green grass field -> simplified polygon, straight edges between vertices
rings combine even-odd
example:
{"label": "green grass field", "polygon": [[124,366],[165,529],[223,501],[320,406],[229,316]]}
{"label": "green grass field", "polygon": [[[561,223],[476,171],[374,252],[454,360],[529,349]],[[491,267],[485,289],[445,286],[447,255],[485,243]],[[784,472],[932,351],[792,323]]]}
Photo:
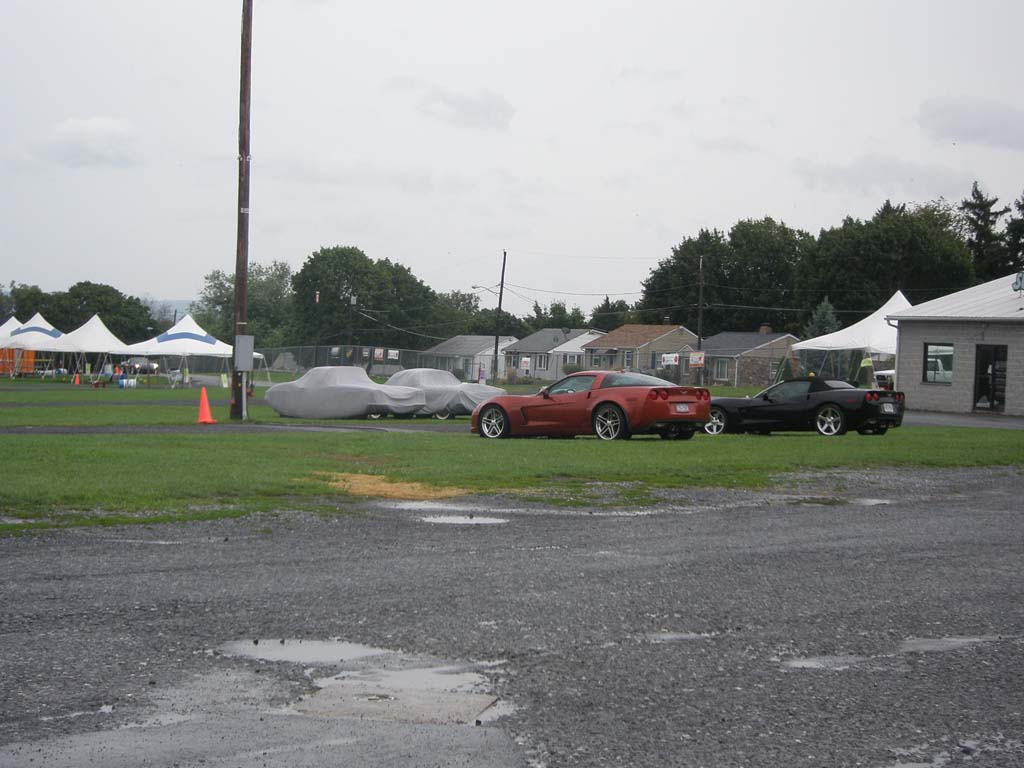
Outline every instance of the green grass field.
{"label": "green grass field", "polygon": [[[1024,432],[996,429],[904,427],[882,437],[851,434],[830,440],[811,433],[706,437],[680,442],[647,437],[609,444],[587,437],[569,441],[529,440],[485,441],[468,433],[468,419],[461,419],[465,433],[301,432],[215,432],[196,424],[199,390],[96,390],[81,388],[4,387],[0,391],[0,427],[22,427],[20,434],[0,434],[0,534],[42,527],[215,518],[282,509],[306,509],[323,513],[343,511],[352,498],[330,482],[338,474],[372,475],[386,481],[421,483],[434,488],[448,486],[480,493],[522,494],[567,505],[629,504],[650,501],[650,490],[710,486],[766,487],[784,473],[829,468],[1024,466]],[[27,428],[46,426],[130,427],[111,433],[32,434]],[[253,423],[273,425],[302,423],[279,417],[265,405],[252,408]],[[183,432],[131,431],[130,426],[182,426]],[[229,422],[227,405],[214,405],[214,417]],[[213,402],[224,402],[226,391],[209,390]]]}

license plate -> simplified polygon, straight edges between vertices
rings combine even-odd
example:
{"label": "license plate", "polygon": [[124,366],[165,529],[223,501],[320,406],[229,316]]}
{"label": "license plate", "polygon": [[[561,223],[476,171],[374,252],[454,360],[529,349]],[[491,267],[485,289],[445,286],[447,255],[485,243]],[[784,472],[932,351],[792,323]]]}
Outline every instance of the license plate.
{"label": "license plate", "polygon": [[675,411],[678,413],[689,413],[689,408],[688,404],[675,404]]}
{"label": "license plate", "polygon": [[894,404],[890,403],[883,403],[882,406],[882,412],[889,414],[895,413],[895,408]]}

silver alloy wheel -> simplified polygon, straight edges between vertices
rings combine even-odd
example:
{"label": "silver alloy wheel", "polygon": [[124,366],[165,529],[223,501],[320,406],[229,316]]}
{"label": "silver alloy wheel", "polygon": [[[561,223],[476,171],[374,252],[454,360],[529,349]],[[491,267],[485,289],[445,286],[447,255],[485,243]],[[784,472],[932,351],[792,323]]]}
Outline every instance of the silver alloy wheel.
{"label": "silver alloy wheel", "polygon": [[818,432],[825,436],[835,436],[841,434],[843,430],[844,418],[841,409],[833,405],[825,405],[817,412],[815,423]]}
{"label": "silver alloy wheel", "polygon": [[716,407],[711,407],[709,414],[709,419],[704,428],[705,433],[711,435],[720,435],[725,431],[726,425],[726,417],[724,411]]}
{"label": "silver alloy wheel", "polygon": [[451,414],[448,410],[444,410],[434,414],[434,417],[439,420],[446,420],[450,418]]}
{"label": "silver alloy wheel", "polygon": [[481,436],[491,439],[495,439],[503,437],[507,434],[507,420],[504,412],[496,406],[491,406],[483,410],[480,416],[480,432]]}
{"label": "silver alloy wheel", "polygon": [[382,415],[380,412],[371,412],[367,414],[367,418],[375,420],[382,418],[383,413]]}
{"label": "silver alloy wheel", "polygon": [[603,440],[612,440],[622,438],[625,429],[624,418],[620,410],[615,405],[606,405],[599,408],[594,414],[594,429],[597,436]]}

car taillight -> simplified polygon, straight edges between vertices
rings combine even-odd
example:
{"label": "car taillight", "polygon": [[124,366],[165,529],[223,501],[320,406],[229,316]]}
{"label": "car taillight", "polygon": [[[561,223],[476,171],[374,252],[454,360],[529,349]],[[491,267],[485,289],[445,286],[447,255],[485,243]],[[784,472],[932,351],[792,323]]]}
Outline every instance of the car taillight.
{"label": "car taillight", "polygon": [[648,395],[648,399],[655,400],[659,399],[658,398],[658,390],[654,389],[650,389]]}
{"label": "car taillight", "polygon": [[668,390],[664,389],[658,391],[659,397],[663,400],[667,400],[669,396],[669,394]]}
{"label": "car taillight", "polygon": [[877,401],[879,398],[879,394],[876,392],[868,392],[865,397],[866,401]]}
{"label": "car taillight", "polygon": [[895,393],[895,399],[899,402],[903,402],[905,398],[905,397],[904,393],[900,392],[899,393]]}

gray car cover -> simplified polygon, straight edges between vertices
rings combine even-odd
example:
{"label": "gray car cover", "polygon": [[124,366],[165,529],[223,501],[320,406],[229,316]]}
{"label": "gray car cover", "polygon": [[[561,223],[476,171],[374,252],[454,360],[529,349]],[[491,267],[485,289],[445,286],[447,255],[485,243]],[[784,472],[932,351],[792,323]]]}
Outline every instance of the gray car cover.
{"label": "gray car cover", "polygon": [[363,368],[350,366],[313,367],[296,381],[272,385],[266,392],[266,402],[281,416],[303,418],[360,418],[372,413],[400,415],[413,415],[425,407],[425,397],[421,390],[409,387],[378,384],[370,379]]}
{"label": "gray car cover", "polygon": [[461,382],[451,372],[426,368],[415,368],[397,372],[388,379],[388,385],[398,385],[420,389],[425,394],[425,406],[416,413],[422,415],[442,414],[461,415],[471,414],[477,405],[496,396],[508,394],[503,389],[482,384]]}

